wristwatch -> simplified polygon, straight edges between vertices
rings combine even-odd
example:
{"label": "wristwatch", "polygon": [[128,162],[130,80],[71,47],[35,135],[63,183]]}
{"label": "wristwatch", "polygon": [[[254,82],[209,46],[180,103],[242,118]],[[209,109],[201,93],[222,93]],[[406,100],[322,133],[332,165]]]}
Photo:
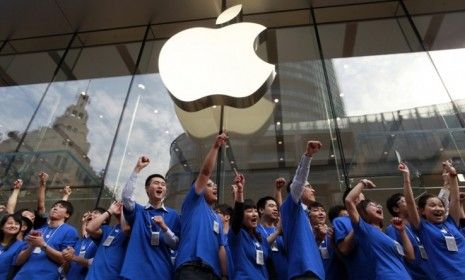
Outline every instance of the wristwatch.
{"label": "wristwatch", "polygon": [[42,251],[46,252],[46,250],[48,246],[46,244],[40,247]]}

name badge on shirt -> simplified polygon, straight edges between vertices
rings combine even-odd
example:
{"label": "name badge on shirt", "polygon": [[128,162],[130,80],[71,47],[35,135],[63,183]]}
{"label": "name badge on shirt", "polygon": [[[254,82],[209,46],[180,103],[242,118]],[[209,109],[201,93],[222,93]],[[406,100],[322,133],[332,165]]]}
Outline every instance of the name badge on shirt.
{"label": "name badge on shirt", "polygon": [[323,259],[328,259],[330,258],[328,248],[326,247],[319,246],[321,247],[319,247],[320,253]]}
{"label": "name badge on shirt", "polygon": [[418,248],[419,246],[420,255],[422,259],[427,260],[428,258],[426,251],[423,245],[419,245]]}
{"label": "name badge on shirt", "polygon": [[151,232],[151,245],[153,246],[157,246],[159,245],[160,237],[160,233],[158,232]]}
{"label": "name badge on shirt", "polygon": [[397,249],[398,254],[403,255],[401,256],[405,256],[404,250],[402,246],[399,242],[395,241],[396,251]]}
{"label": "name badge on shirt", "polygon": [[446,245],[448,250],[451,251],[458,251],[458,249],[455,238],[452,236],[445,236]]}
{"label": "name badge on shirt", "polygon": [[214,221],[213,224],[213,229],[216,234],[219,234],[219,223],[216,221]]}
{"label": "name badge on shirt", "polygon": [[33,251],[34,254],[40,254],[42,251],[40,247],[35,247]]}
{"label": "name badge on shirt", "polygon": [[259,265],[264,265],[264,255],[262,250],[256,249],[256,263]]}
{"label": "name badge on shirt", "polygon": [[110,246],[113,241],[115,237],[116,236],[109,235],[111,236],[108,236],[105,240],[102,245],[106,247]]}

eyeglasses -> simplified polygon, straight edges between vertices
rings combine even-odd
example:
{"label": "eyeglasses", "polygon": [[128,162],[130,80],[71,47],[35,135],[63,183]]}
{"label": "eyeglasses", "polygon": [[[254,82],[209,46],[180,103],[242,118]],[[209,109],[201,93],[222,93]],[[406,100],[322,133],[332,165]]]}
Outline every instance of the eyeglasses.
{"label": "eyeglasses", "polygon": [[209,187],[214,187],[218,185],[214,184],[216,183],[211,182],[207,183],[208,188]]}
{"label": "eyeglasses", "polygon": [[379,204],[374,203],[370,203],[366,206],[369,206],[377,208],[382,210],[383,208],[383,206]]}

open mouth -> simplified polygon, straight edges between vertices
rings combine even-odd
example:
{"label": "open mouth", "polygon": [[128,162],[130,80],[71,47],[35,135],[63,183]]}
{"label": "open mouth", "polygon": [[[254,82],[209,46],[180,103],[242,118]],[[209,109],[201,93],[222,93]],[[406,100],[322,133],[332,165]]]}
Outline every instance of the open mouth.
{"label": "open mouth", "polygon": [[383,211],[379,209],[379,210],[376,211],[377,214],[382,215],[383,213]]}
{"label": "open mouth", "polygon": [[442,217],[443,216],[443,212],[441,211],[434,211],[433,214],[433,216],[438,217]]}

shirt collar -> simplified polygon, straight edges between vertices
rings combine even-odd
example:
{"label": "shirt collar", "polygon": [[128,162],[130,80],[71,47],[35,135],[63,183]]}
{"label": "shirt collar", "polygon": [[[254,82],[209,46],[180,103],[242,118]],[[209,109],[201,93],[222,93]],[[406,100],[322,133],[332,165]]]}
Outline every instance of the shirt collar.
{"label": "shirt collar", "polygon": [[146,210],[148,210],[153,209],[158,210],[160,209],[166,211],[164,212],[168,212],[168,211],[165,206],[163,202],[161,206],[162,207],[156,208],[152,205],[149,203],[147,203],[144,208]]}

